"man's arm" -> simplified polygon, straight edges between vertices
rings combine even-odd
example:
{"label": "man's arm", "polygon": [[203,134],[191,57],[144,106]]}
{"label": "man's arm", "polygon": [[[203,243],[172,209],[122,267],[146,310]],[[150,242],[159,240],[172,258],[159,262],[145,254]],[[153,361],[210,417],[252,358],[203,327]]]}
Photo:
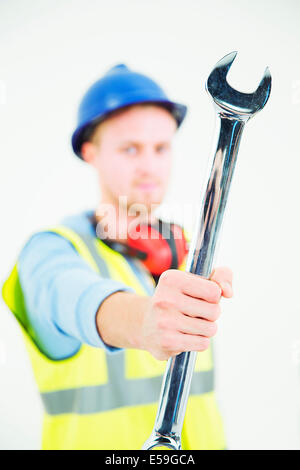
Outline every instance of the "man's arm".
{"label": "man's arm", "polygon": [[216,322],[220,315],[221,311],[219,303],[222,296],[229,298],[233,295],[232,290],[232,271],[224,266],[213,270],[209,280],[197,275],[177,270],[167,270],[161,276],[153,296],[149,297],[138,296],[133,293],[118,292],[108,297],[102,304],[98,310],[96,320],[99,334],[106,343],[116,347],[125,348],[135,348],[147,350],[158,359],[163,360],[185,351],[203,351],[209,347],[210,339],[218,331]]}
{"label": "man's arm", "polygon": [[[230,297],[232,274],[228,268],[220,268],[216,270],[210,280],[177,270],[169,270],[162,274],[153,296],[149,297],[136,295],[133,290],[124,284],[110,279],[103,278],[95,272],[90,267],[77,253],[71,244],[57,234],[44,232],[33,236],[22,251],[18,264],[19,276],[31,325],[36,334],[39,347],[52,359],[61,359],[73,355],[83,343],[113,351],[117,348],[125,348],[129,347],[147,350],[157,359],[165,359],[186,350],[203,350],[208,347],[209,339],[216,331],[216,320],[220,313],[219,301],[221,296]],[[223,286],[224,281],[229,282],[229,286]]]}
{"label": "man's arm", "polygon": [[28,316],[39,347],[48,356],[54,359],[62,359],[73,355],[83,343],[102,348],[112,352],[116,349],[105,344],[99,335],[96,325],[96,313],[103,300],[117,291],[134,291],[121,282],[103,278],[90,267],[78,254],[71,243],[62,237],[52,232],[43,232],[34,235],[23,248],[18,261],[18,270]]}

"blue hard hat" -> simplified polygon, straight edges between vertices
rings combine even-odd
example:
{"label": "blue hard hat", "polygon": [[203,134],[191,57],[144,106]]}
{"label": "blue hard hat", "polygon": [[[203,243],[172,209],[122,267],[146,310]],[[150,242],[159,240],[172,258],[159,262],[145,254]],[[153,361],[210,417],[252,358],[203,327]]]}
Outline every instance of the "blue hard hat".
{"label": "blue hard hat", "polygon": [[118,64],[112,68],[100,79],[93,84],[86,92],[81,101],[78,112],[77,121],[77,127],[72,136],[72,146],[76,155],[81,158],[81,146],[83,142],[88,140],[94,127],[107,117],[113,112],[121,108],[140,103],[155,103],[169,110],[177,122],[179,128],[187,112],[187,106],[170,101],[160,86],[147,76],[131,71],[125,64]]}

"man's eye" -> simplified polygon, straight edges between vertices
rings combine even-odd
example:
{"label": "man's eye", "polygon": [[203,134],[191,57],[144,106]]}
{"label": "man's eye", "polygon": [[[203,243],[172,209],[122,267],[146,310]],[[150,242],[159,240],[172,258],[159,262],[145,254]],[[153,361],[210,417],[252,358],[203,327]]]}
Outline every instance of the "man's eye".
{"label": "man's eye", "polygon": [[162,153],[168,150],[170,148],[166,145],[161,145],[157,147],[157,151],[158,153]]}
{"label": "man's eye", "polygon": [[136,154],[137,150],[136,147],[132,146],[128,146],[130,147],[126,147],[123,149],[123,153],[124,152],[127,154],[132,155]]}

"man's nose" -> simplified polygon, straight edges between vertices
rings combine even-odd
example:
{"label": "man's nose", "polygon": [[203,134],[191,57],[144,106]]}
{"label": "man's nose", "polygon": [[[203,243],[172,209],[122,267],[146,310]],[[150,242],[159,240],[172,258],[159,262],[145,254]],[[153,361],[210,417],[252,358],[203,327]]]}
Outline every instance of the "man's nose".
{"label": "man's nose", "polygon": [[144,150],[141,154],[141,158],[139,160],[139,164],[140,170],[144,171],[149,173],[156,172],[158,167],[158,160],[155,150],[156,149],[150,148]]}

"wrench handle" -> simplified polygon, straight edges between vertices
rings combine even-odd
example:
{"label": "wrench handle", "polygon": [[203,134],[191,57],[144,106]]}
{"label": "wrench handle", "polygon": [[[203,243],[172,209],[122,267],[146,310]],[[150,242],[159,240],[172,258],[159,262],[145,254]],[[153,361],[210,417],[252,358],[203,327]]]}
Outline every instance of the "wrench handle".
{"label": "wrench handle", "polygon": [[[216,149],[212,156],[212,165],[209,164],[210,172],[204,195],[200,212],[189,251],[186,266],[186,271],[208,278],[211,272],[215,251],[234,170],[240,142],[246,120],[237,119],[236,117],[217,112],[216,138]],[[184,352],[169,359],[165,370],[154,428],[150,437],[145,443],[142,449],[147,450],[159,447],[165,447],[176,450],[181,449],[181,434],[196,358],[198,352]]]}

